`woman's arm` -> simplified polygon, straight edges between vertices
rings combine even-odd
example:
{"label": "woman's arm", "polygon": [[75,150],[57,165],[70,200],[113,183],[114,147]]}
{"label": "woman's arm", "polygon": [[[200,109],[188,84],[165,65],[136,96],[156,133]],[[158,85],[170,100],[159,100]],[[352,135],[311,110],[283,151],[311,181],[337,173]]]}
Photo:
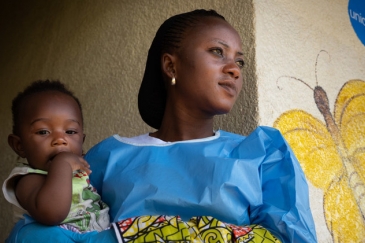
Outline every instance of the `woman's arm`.
{"label": "woman's arm", "polygon": [[57,155],[49,164],[48,171],[48,175],[32,174],[26,175],[19,179],[15,189],[15,192],[20,205],[29,212],[32,217],[39,222],[48,225],[55,225],[61,223],[67,216],[69,212],[72,198],[72,183],[73,171],[78,170],[83,170],[89,173],[90,171],[85,160],[75,154],[63,152]]}
{"label": "woman's arm", "polygon": [[20,220],[15,226],[9,236],[5,242],[8,243],[31,243],[35,242],[40,243],[77,243],[114,243],[118,242],[115,234],[113,228],[109,229],[99,232],[96,231],[88,232],[82,234],[68,230],[62,228],[57,226],[48,226],[34,222],[32,219],[25,215],[25,219]]}
{"label": "woman's arm", "polygon": [[251,217],[252,223],[256,223],[268,228],[273,234],[281,236],[284,242],[316,242],[316,236],[315,227],[310,208],[309,199],[308,187],[305,176],[293,152],[279,131],[275,129],[263,127],[258,133],[263,140],[263,144],[266,151],[266,156],[262,164],[260,169],[262,185],[263,201],[261,206],[251,209]]}

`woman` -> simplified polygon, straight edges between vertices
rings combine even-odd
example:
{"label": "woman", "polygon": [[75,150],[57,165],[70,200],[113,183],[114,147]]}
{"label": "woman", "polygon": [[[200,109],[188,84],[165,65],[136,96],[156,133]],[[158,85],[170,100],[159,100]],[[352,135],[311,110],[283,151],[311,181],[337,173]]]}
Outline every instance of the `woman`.
{"label": "woman", "polygon": [[259,224],[265,227],[284,242],[316,242],[314,226],[308,202],[308,190],[302,170],[289,147],[279,132],[270,128],[259,128],[247,138],[222,131],[213,132],[213,120],[216,115],[228,113],[234,105],[241,89],[243,80],[242,71],[244,64],[240,37],[233,27],[214,11],[197,10],[191,12],[175,16],[165,21],[158,31],[149,50],[145,72],[139,93],[139,109],[142,119],[158,131],[133,138],[124,138],[116,135],[105,140],[89,151],[86,158],[94,172],[91,176],[91,182],[95,185],[107,204],[111,205],[112,220],[116,221],[139,215],[178,215],[184,220],[200,215],[209,215],[225,222],[237,225]]}
{"label": "woman", "polygon": [[[293,153],[279,132],[271,128],[260,127],[247,137],[222,131],[213,131],[213,120],[216,115],[228,113],[234,105],[241,89],[243,80],[242,71],[244,64],[240,37],[233,27],[214,11],[197,10],[171,17],[159,29],[149,50],[145,73],[139,92],[139,109],[142,119],[158,131],[132,138],[126,138],[115,135],[103,141],[90,150],[86,156],[93,172],[90,176],[91,182],[96,187],[102,198],[110,207],[111,220],[119,223],[114,226],[118,235],[122,232],[125,223],[124,219],[142,215],[179,215],[182,221],[188,222],[192,218],[202,215],[212,217],[228,224],[241,225],[260,224],[283,242],[316,242],[314,225],[309,206],[308,191],[305,177]],[[86,235],[78,241],[88,242],[112,240],[107,231],[90,236]],[[40,232],[41,226],[31,223],[20,230],[21,237],[25,237],[25,231]],[[60,230],[52,228],[52,232],[61,235]],[[74,242],[76,236],[69,236]],[[42,234],[48,231],[43,228]]]}

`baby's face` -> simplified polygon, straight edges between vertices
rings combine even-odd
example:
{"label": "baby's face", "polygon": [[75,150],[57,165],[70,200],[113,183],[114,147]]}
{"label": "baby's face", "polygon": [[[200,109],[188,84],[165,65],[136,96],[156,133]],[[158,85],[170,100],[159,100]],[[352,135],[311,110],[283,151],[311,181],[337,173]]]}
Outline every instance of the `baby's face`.
{"label": "baby's face", "polygon": [[25,101],[21,111],[21,121],[19,129],[22,149],[25,157],[31,167],[43,170],[47,170],[47,163],[51,161],[59,152],[71,152],[82,157],[82,145],[84,139],[82,117],[81,112],[77,103],[72,97],[63,93],[56,91],[47,91],[38,93],[32,95]]}

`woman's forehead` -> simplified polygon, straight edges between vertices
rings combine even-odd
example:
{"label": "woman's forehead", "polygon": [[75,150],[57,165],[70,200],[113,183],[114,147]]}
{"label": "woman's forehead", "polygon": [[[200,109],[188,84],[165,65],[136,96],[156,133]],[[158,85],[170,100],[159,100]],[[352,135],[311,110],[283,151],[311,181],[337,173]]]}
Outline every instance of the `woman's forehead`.
{"label": "woman's forehead", "polygon": [[227,44],[234,42],[234,44],[239,46],[241,49],[242,43],[241,38],[236,30],[227,22],[225,20],[214,17],[205,17],[200,21],[196,24],[188,29],[185,33],[185,35],[182,41],[182,46],[192,44],[196,44],[202,41],[207,42],[217,42],[221,41]]}

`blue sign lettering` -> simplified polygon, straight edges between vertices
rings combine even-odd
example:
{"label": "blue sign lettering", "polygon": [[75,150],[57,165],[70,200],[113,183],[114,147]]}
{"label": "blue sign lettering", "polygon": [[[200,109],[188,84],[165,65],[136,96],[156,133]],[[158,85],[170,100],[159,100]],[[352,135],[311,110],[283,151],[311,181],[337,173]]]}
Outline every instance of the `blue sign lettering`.
{"label": "blue sign lettering", "polygon": [[348,12],[351,23],[354,30],[361,42],[365,45],[365,0],[349,0],[348,8]]}

